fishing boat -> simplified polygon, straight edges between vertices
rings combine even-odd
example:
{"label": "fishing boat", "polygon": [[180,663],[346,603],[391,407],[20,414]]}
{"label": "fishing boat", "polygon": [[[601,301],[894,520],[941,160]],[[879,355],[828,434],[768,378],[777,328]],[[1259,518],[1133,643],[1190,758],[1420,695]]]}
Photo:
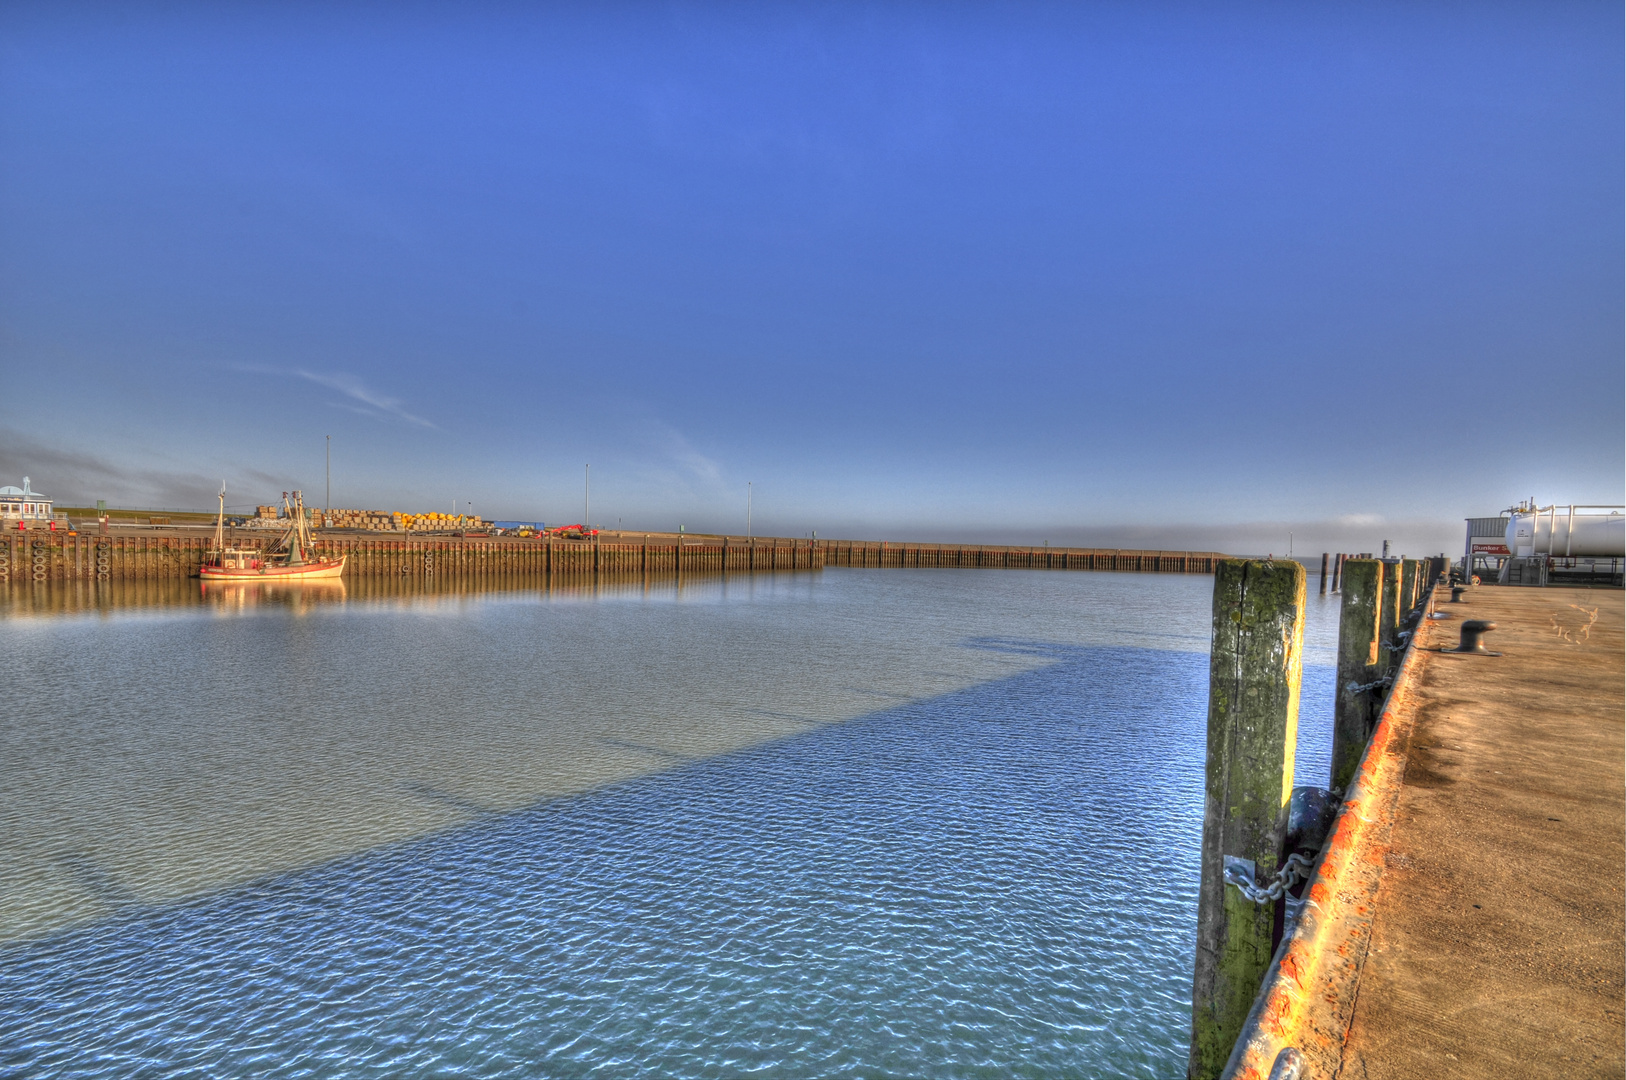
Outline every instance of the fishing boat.
{"label": "fishing boat", "polygon": [[283,492],[283,507],[290,522],[288,531],[268,549],[230,547],[226,545],[224,530],[224,485],[220,493],[220,508],[213,549],[200,568],[200,577],[207,581],[275,581],[281,583],[337,580],[342,573],[346,557],[332,559],[316,556],[300,491]]}

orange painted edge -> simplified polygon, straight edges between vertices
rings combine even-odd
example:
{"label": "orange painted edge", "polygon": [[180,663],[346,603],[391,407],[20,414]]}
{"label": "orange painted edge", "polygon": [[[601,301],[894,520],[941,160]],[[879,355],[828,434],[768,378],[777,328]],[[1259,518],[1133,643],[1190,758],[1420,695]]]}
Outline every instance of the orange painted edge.
{"label": "orange painted edge", "polygon": [[1281,944],[1222,1077],[1226,1080],[1266,1080],[1281,1049],[1292,1045],[1313,1059],[1317,1051],[1337,1051],[1328,1032],[1336,1032],[1339,1047],[1348,1024],[1336,1015],[1340,1002],[1350,999],[1361,965],[1348,959],[1348,944],[1369,927],[1404,767],[1404,739],[1413,719],[1407,700],[1422,663],[1418,642],[1427,623],[1426,613],[1412,635],[1377,725],[1359,763],[1357,773],[1316,866],[1305,894],[1310,900],[1293,934]]}

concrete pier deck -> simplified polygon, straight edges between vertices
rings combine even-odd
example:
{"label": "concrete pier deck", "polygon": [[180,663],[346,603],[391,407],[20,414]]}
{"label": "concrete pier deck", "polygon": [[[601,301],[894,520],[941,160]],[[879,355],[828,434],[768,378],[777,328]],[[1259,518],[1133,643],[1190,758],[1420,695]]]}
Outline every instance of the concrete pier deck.
{"label": "concrete pier deck", "polygon": [[1481,587],[1469,591],[1466,604],[1439,604],[1455,618],[1432,623],[1421,644],[1454,647],[1461,618],[1492,619],[1499,627],[1485,639],[1502,657],[1424,654],[1413,698],[1416,715],[1367,952],[1338,1076],[1358,1078],[1621,1077],[1626,1071],[1626,767],[1626,678],[1622,591],[1603,589]]}

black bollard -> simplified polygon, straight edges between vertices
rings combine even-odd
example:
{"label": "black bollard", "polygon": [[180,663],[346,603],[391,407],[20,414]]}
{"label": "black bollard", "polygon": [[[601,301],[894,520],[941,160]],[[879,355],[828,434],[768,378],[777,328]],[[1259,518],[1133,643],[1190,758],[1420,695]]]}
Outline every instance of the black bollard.
{"label": "black bollard", "polygon": [[1492,656],[1500,656],[1501,653],[1487,650],[1484,646],[1482,639],[1483,634],[1496,629],[1496,624],[1490,621],[1469,619],[1461,623],[1461,636],[1459,645],[1456,649],[1444,651]]}

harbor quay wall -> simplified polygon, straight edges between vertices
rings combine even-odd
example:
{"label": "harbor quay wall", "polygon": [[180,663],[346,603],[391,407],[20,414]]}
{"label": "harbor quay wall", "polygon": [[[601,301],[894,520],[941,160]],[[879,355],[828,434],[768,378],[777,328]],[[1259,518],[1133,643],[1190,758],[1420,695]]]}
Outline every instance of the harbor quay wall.
{"label": "harbor quay wall", "polygon": [[[1212,574],[1222,556],[1217,553],[774,538],[640,536],[591,541],[507,537],[417,536],[316,532],[314,553],[326,557],[346,556],[345,577],[425,577],[437,574],[536,574],[582,579],[821,569],[826,566],[889,568],[992,568]],[[0,581],[152,580],[195,576],[213,546],[212,531],[201,529],[113,529],[105,535],[92,530],[8,530],[0,542]],[[270,530],[228,530],[229,546],[265,550],[279,538]]]}
{"label": "harbor quay wall", "polygon": [[[312,547],[318,557],[346,557],[344,577],[426,577],[435,575],[538,574],[569,578],[663,576],[716,573],[816,569],[822,566],[822,551],[813,542],[782,539],[623,542],[539,541],[534,539],[499,537],[336,535],[317,532]],[[203,530],[82,532],[10,531],[0,543],[0,581],[113,580],[148,580],[196,576],[213,547],[213,533]],[[226,543],[241,549],[267,549],[279,538],[270,530],[232,530]]]}
{"label": "harbor quay wall", "polygon": [[826,566],[911,568],[916,567],[957,567],[1112,571],[1119,572],[1213,574],[1218,563],[1229,556],[1214,552],[940,544],[875,541],[819,540]]}

